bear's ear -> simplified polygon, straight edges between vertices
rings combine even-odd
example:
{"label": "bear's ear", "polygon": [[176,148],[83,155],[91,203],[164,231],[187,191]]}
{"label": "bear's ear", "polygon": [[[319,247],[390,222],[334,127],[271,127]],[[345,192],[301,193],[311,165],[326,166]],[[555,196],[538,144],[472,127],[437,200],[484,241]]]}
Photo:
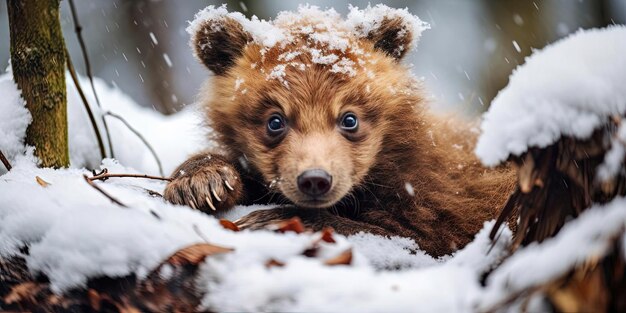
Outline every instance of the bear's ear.
{"label": "bear's ear", "polygon": [[194,50],[195,56],[206,66],[217,75],[223,75],[235,63],[237,58],[241,56],[244,48],[248,42],[252,41],[252,36],[244,30],[243,26],[239,22],[232,18],[227,16],[221,16],[220,18],[214,19],[207,19],[198,23],[194,28],[192,32],[191,45]]}
{"label": "bear's ear", "polygon": [[368,33],[366,38],[374,43],[375,48],[398,60],[404,57],[407,51],[409,51],[412,44],[413,36],[412,31],[401,17],[386,17],[378,24],[379,25]]}
{"label": "bear's ear", "polygon": [[408,12],[408,9],[396,9],[380,4],[373,7],[369,6],[362,10],[352,6],[348,15],[348,23],[353,29],[359,38],[364,38],[374,43],[374,48],[392,57],[399,60],[416,45],[423,30],[430,28],[428,24],[422,21],[416,16]]}

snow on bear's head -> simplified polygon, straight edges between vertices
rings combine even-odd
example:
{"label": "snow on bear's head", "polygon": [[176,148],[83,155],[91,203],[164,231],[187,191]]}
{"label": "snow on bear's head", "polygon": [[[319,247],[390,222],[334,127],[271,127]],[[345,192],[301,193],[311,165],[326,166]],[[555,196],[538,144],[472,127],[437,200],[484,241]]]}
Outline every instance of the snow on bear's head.
{"label": "snow on bear's head", "polygon": [[326,65],[332,70],[350,75],[356,75],[358,69],[364,67],[363,63],[367,56],[363,46],[371,45],[376,50],[397,59],[401,58],[416,45],[423,30],[428,29],[428,25],[404,9],[393,9],[383,5],[379,5],[361,10],[353,6],[345,20],[333,9],[322,10],[314,6],[301,6],[297,12],[284,11],[279,13],[276,19],[272,21],[259,20],[256,16],[249,19],[239,12],[228,12],[225,5],[219,7],[209,6],[197,13],[187,30],[192,36],[191,44],[196,57],[218,76],[224,74],[247,49],[258,50],[264,56],[269,53],[274,59],[270,61],[279,61],[288,66],[299,67],[300,63],[293,61],[297,55],[307,54],[312,63]]}

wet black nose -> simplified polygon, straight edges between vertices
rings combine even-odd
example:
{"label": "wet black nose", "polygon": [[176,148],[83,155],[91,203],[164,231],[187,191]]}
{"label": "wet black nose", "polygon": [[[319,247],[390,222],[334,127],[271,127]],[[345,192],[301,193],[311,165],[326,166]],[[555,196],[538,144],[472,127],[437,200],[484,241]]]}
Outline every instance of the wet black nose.
{"label": "wet black nose", "polygon": [[299,190],[304,193],[310,196],[314,197],[323,195],[329,191],[332,183],[332,176],[324,170],[320,169],[311,169],[303,172],[298,176],[297,181]]}

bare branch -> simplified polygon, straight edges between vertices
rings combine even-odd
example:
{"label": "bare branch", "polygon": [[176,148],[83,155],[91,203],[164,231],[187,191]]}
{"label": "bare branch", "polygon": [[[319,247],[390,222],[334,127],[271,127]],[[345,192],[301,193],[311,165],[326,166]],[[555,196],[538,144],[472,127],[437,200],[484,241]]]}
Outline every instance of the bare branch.
{"label": "bare branch", "polygon": [[[94,85],[92,72],[90,63],[85,44],[81,33],[82,31],[82,27],[78,19],[74,2],[73,0],[68,0],[71,12],[75,27],[75,32],[77,36],[85,64],[87,75],[90,81],[91,87],[97,104],[99,108],[102,108]],[[115,156],[108,126],[103,115],[102,117],[103,123],[107,136],[110,153],[111,153],[111,157],[115,158]]]}
{"label": "bare branch", "polygon": [[162,165],[160,159],[153,148],[143,136],[134,128],[122,117],[121,116],[116,114],[109,111],[108,111],[103,115],[113,117],[119,120],[126,125],[126,127],[134,133],[145,145],[149,150],[155,159],[157,163],[159,170],[160,176],[164,176]]}
{"label": "bare branch", "polygon": [[85,95],[81,87],[73,65],[69,52],[66,49],[66,60],[67,66],[75,86],[76,86],[77,90],[87,112],[91,123],[95,133],[100,151],[101,157],[102,159],[106,158],[106,152],[102,138],[93,113]]}
{"label": "bare branch", "polygon": [[119,206],[127,208],[129,206],[127,206],[115,198],[110,195],[98,186],[91,180],[90,180],[88,176],[83,174],[83,176],[85,180],[88,184],[106,197],[113,202]]}
{"label": "bare branch", "polygon": [[99,174],[94,172],[94,176],[87,178],[91,181],[100,180],[104,181],[110,178],[139,178],[159,180],[166,181],[171,181],[171,178],[166,177],[154,176],[143,174],[116,174],[108,173],[108,169],[104,168]]}
{"label": "bare branch", "polygon": [[9,171],[10,171],[12,167],[8,160],[2,152],[1,150],[0,152],[0,160],[4,165],[7,169]]}

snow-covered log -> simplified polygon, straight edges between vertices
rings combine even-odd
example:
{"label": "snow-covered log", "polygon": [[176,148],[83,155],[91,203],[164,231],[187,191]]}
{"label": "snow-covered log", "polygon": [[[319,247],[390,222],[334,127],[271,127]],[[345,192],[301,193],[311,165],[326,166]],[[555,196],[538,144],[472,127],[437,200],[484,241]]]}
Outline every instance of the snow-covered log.
{"label": "snow-covered log", "polygon": [[509,220],[517,220],[514,246],[525,245],[554,236],[568,219],[577,217],[594,203],[606,203],[616,197],[626,194],[626,171],[624,167],[626,148],[626,127],[622,121],[626,114],[626,26],[614,26],[604,29],[580,31],[533,54],[511,75],[509,85],[500,92],[485,115],[481,128],[483,132],[475,151],[485,165],[492,166],[508,160],[518,167],[518,187],[504,207],[492,233],[492,239],[501,225]]}

